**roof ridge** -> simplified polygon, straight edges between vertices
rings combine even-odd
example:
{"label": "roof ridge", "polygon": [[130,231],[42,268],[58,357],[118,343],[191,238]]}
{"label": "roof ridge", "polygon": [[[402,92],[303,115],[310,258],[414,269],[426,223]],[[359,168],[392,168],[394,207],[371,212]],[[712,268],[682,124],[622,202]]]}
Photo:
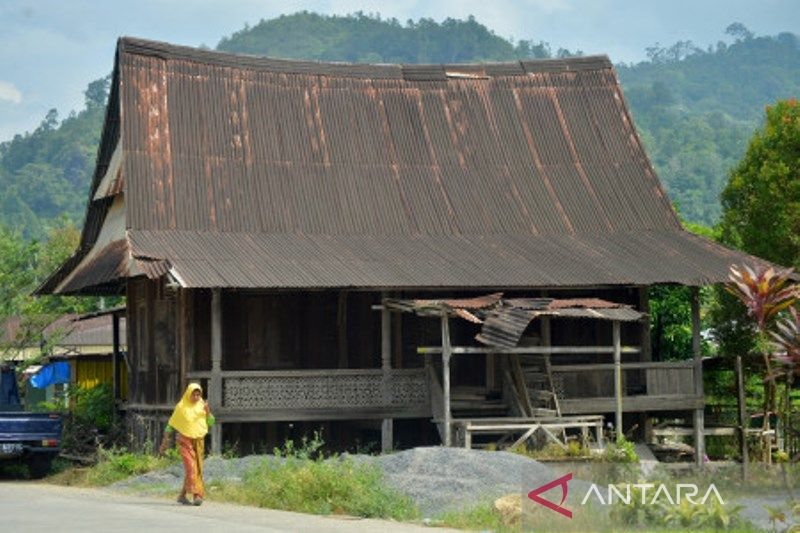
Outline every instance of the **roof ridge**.
{"label": "roof ridge", "polygon": [[[537,73],[612,69],[612,64],[607,55],[600,55],[547,59],[527,59],[519,61],[462,63],[446,64],[438,63],[430,64],[358,63],[275,58],[264,56],[216,51],[127,36],[118,39],[118,50],[123,53],[158,57],[164,59],[183,59],[207,64],[302,74],[316,74],[347,77],[404,79],[408,81],[418,81],[445,80],[451,77],[463,79],[464,72],[473,72],[476,79]],[[458,75],[449,76],[447,72],[454,72]]]}

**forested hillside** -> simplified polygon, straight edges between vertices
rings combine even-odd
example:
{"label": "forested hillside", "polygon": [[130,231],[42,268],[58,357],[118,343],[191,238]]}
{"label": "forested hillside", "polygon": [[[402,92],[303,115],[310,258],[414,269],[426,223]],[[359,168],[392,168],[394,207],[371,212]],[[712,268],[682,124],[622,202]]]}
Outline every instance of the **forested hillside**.
{"label": "forested hillside", "polygon": [[[465,21],[449,19],[439,23],[429,19],[410,21],[403,25],[395,19],[384,20],[359,13],[348,16],[326,16],[313,13],[303,12],[260,22],[222,39],[216,49],[223,51],[284,58],[335,61],[385,63],[449,63],[479,61],[501,61],[535,57],[551,57],[549,44],[524,40],[513,43],[496,35],[471,17]],[[556,53],[560,55],[572,55],[568,50],[559,49]]]}
{"label": "forested hillside", "polygon": [[104,115],[109,79],[105,78],[89,83],[85,93],[85,108],[78,112],[72,112],[65,120],[59,121],[57,110],[53,109],[48,112],[37,129],[32,132],[15,136],[12,141],[0,145],[0,224],[11,227],[28,237],[42,237],[53,224],[62,225],[66,222],[80,223],[86,203],[90,178],[93,170]]}
{"label": "forested hillside", "polygon": [[[687,42],[648,49],[649,60],[635,65],[618,65],[618,71],[637,124],[657,171],[685,219],[709,225],[717,222],[720,212],[718,196],[727,180],[728,172],[743,156],[748,138],[758,125],[765,106],[780,98],[800,94],[800,53],[797,36],[785,33],[774,37],[754,37],[739,23],[730,26],[728,42],[704,49]],[[569,50],[554,48],[544,42],[504,40],[474,19],[437,22],[427,19],[403,23],[360,14],[336,17],[303,12],[263,21],[220,40],[219,50],[277,57],[360,62],[435,62],[496,61],[573,55]],[[0,223],[17,228],[28,236],[39,237],[63,216],[80,223],[102,123],[108,80],[104,79],[88,84],[85,107],[60,122],[55,109],[45,116],[40,127],[0,146]]]}
{"label": "forested hillside", "polygon": [[785,32],[774,37],[754,37],[742,24],[731,24],[726,31],[732,42],[719,42],[712,48],[702,49],[688,40],[666,47],[653,46],[647,50],[649,60],[635,65],[618,65],[617,69],[635,120],[661,179],[686,219],[708,225],[716,224],[721,213],[719,195],[727,182],[729,173],[744,154],[748,140],[762,119],[765,107],[779,100],[800,95],[800,44],[797,36]]}

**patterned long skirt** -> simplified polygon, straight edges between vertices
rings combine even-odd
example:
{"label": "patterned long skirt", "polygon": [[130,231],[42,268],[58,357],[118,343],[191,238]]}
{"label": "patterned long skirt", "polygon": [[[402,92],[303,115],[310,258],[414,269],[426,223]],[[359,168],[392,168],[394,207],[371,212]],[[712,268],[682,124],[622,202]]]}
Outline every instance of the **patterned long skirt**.
{"label": "patterned long skirt", "polygon": [[204,497],[203,469],[204,447],[204,438],[192,439],[184,436],[176,432],[179,451],[183,461],[185,477],[184,478],[184,492],[200,498]]}

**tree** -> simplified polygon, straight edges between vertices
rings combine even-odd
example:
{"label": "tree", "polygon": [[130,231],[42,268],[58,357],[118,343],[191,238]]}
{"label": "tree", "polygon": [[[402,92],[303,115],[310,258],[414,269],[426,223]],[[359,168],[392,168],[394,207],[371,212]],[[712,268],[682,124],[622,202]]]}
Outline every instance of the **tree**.
{"label": "tree", "polygon": [[738,41],[746,41],[752,39],[754,35],[745,25],[740,22],[735,22],[726,27],[725,34],[733,37]]}
{"label": "tree", "polygon": [[111,75],[107,75],[106,77],[95,80],[89,83],[86,90],[84,91],[85,101],[85,105],[87,109],[91,109],[99,107],[104,109],[108,95],[108,91],[111,80]]}
{"label": "tree", "polygon": [[723,242],[779,264],[796,268],[800,267],[800,106],[795,98],[778,102],[766,109],[766,120],[764,126],[753,135],[744,158],[732,172],[727,185],[722,194],[723,215],[721,226]]}
{"label": "tree", "polygon": [[40,344],[43,340],[43,329],[63,314],[91,312],[98,309],[98,298],[51,296],[33,297],[32,292],[49,275],[77,248],[80,234],[76,227],[63,218],[60,224],[47,230],[47,238],[43,241],[27,239],[18,231],[9,229],[0,225],[0,321],[13,317],[20,317],[20,331],[14,339],[0,339],[0,349],[5,351]]}

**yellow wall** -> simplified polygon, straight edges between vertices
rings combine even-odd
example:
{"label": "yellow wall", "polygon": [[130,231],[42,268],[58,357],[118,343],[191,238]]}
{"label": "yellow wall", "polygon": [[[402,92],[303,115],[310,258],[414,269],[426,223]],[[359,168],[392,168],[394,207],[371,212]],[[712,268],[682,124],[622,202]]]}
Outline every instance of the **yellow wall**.
{"label": "yellow wall", "polygon": [[[84,388],[91,388],[99,384],[104,383],[113,384],[113,368],[111,360],[95,361],[97,360],[81,360],[81,358],[77,358],[70,361],[76,384]],[[128,387],[127,367],[122,363],[120,366],[121,395],[122,399],[127,399]]]}

